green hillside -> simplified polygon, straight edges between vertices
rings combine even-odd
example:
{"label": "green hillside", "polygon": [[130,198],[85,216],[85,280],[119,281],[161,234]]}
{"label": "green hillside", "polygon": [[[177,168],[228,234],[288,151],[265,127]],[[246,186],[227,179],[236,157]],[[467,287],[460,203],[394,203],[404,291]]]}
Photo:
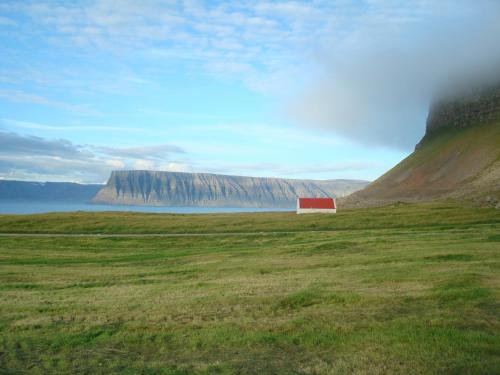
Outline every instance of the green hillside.
{"label": "green hillside", "polygon": [[500,197],[500,121],[494,121],[486,125],[470,126],[464,129],[450,128],[442,128],[425,137],[414,152],[392,169],[364,189],[353,194],[344,201],[344,206],[373,205],[396,201],[423,201],[447,197],[459,198],[463,197],[496,203]]}

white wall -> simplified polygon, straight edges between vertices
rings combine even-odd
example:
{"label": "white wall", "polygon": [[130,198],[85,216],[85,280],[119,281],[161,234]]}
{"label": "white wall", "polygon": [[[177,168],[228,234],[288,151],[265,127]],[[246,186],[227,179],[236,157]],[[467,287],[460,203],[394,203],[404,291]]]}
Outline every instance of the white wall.
{"label": "white wall", "polygon": [[297,210],[297,214],[319,213],[325,213],[332,214],[336,213],[336,209],[304,209],[298,208]]}

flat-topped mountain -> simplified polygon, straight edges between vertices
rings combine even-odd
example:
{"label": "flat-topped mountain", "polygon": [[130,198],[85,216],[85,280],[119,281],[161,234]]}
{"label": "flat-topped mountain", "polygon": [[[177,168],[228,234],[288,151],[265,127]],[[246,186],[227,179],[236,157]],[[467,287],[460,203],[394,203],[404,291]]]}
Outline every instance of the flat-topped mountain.
{"label": "flat-topped mountain", "polygon": [[195,206],[257,207],[295,207],[297,196],[320,197],[347,195],[366,186],[369,182],[358,180],[303,180],[233,176],[203,173],[193,173],[132,170],[134,171],[114,171],[103,189],[99,191],[92,201],[96,203],[136,205]]}
{"label": "flat-topped mountain", "polygon": [[58,201],[67,202],[82,203],[89,202],[103,186],[102,184],[82,184],[67,182],[37,182],[27,181],[5,180],[0,180],[0,200],[19,201],[46,201],[54,202]]}
{"label": "flat-topped mountain", "polygon": [[442,198],[469,198],[489,205],[498,206],[500,201],[500,88],[493,88],[450,100],[442,100],[432,105],[427,121],[426,134],[416,147],[415,151],[392,169],[365,188],[342,200],[339,205],[346,207],[356,207],[378,205],[399,201],[424,201]]}

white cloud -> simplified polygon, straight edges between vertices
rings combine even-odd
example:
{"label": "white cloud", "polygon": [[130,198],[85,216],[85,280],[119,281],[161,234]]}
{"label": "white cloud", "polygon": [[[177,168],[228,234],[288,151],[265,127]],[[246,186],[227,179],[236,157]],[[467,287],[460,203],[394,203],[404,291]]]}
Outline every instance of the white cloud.
{"label": "white cloud", "polygon": [[313,5],[296,2],[262,2],[256,4],[255,7],[256,12],[267,16],[271,16],[280,15],[295,21],[310,19],[321,16],[321,10],[313,6]]}
{"label": "white cloud", "polygon": [[331,41],[323,54],[317,57],[316,75],[295,98],[291,100],[287,112],[292,119],[302,124],[329,130],[355,141],[372,145],[376,144],[407,150],[411,150],[418,139],[423,135],[428,106],[433,97],[443,89],[452,86],[455,91],[460,84],[464,85],[493,83],[500,78],[500,50],[497,45],[500,38],[500,3],[486,0],[472,3],[466,1],[446,2],[432,2],[414,1],[415,8],[410,8],[399,3],[376,1],[358,18],[363,23],[357,24],[339,40]]}
{"label": "white cloud", "polygon": [[123,160],[117,159],[109,159],[105,161],[106,164],[114,169],[124,169],[126,165],[125,164]]}
{"label": "white cloud", "polygon": [[12,102],[27,103],[48,106],[53,107],[67,111],[76,112],[83,114],[96,114],[97,112],[92,109],[90,105],[77,105],[50,99],[36,94],[28,93],[18,90],[14,90],[0,89],[0,96]]}
{"label": "white cloud", "polygon": [[[185,60],[199,68],[206,67],[208,72],[231,79],[241,79],[245,84],[263,80],[262,75],[276,75],[299,64],[304,51],[308,49],[308,41],[314,41],[328,33],[329,19],[333,16],[324,9],[329,8],[328,1],[317,1],[313,4],[306,2],[238,2],[226,1],[215,3],[186,1],[181,3],[165,1],[149,1],[145,2],[97,0],[75,3],[54,3],[41,0],[34,3],[11,3],[6,13],[21,14],[24,18],[25,34],[31,33],[51,43],[81,51],[92,49],[122,56],[130,53],[147,58],[151,64],[157,58],[159,67],[163,67],[174,59]],[[134,78],[134,83],[150,80],[139,76]],[[252,85],[254,89],[270,89],[262,85]],[[128,76],[124,73],[122,80],[126,81]],[[92,85],[100,86],[97,79]]]}
{"label": "white cloud", "polygon": [[158,160],[162,160],[172,154],[181,154],[186,152],[183,149],[175,145],[167,144],[161,144],[159,145],[154,145],[135,147],[113,147],[95,146],[93,147],[95,151],[120,158]]}
{"label": "white cloud", "polygon": [[288,163],[261,162],[247,163],[229,162],[226,160],[211,161],[199,160],[188,164],[181,163],[178,168],[175,162],[164,166],[159,170],[171,171],[201,173],[211,173],[229,175],[236,175],[258,177],[291,178],[308,179],[322,179],[317,176],[321,175],[323,179],[333,179],[340,175],[354,175],[361,171],[373,171],[380,167],[379,163],[371,160],[349,160],[331,164],[324,163],[311,165],[306,163],[300,163],[291,165]]}
{"label": "white cloud", "polygon": [[18,24],[15,21],[7,17],[0,16],[0,26],[15,26]]}
{"label": "white cloud", "polygon": [[60,125],[52,125],[44,124],[36,122],[28,121],[23,121],[8,119],[0,119],[0,123],[1,123],[12,129],[30,129],[50,131],[101,131],[141,133],[145,131],[143,128],[133,127],[113,126],[103,125],[68,125],[64,126]]}
{"label": "white cloud", "polygon": [[104,182],[112,170],[132,168],[137,169],[157,169],[159,165],[167,165],[176,162],[170,159],[172,153],[183,153],[181,148],[171,145],[158,145],[129,148],[109,148],[85,145],[78,145],[64,139],[50,139],[29,135],[0,131],[0,178],[21,178],[50,179],[55,181]]}
{"label": "white cloud", "polygon": [[174,172],[192,172],[192,166],[186,163],[172,162],[160,166],[159,170],[169,171]]}
{"label": "white cloud", "polygon": [[155,168],[155,162],[151,160],[140,159],[136,159],[133,165],[133,167],[134,169],[139,170],[154,170]]}

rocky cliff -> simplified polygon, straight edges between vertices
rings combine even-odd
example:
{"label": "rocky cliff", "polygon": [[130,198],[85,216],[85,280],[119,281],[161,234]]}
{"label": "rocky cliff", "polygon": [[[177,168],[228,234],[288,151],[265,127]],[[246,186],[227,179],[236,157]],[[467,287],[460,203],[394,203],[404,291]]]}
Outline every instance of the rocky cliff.
{"label": "rocky cliff", "polygon": [[295,207],[296,196],[320,197],[346,195],[362,188],[367,185],[368,181],[350,180],[329,180],[321,181],[247,177],[200,173],[190,173],[134,170],[136,171],[116,171],[112,173],[106,185],[93,199],[94,203],[140,205],[195,206],[257,207]]}
{"label": "rocky cliff", "polygon": [[397,201],[424,201],[443,198],[466,198],[495,206],[499,205],[500,195],[500,88],[489,88],[489,89],[439,101],[431,107],[426,126],[426,133],[412,154],[364,189],[353,194],[339,203],[345,207],[355,207],[386,204]]}
{"label": "rocky cliff", "polygon": [[456,97],[450,97],[436,101],[431,107],[426,124],[426,133],[422,140],[417,144],[416,148],[431,138],[442,129],[463,129],[470,126],[475,126],[488,124],[500,121],[500,87],[495,87],[482,90],[475,90],[469,93]]}

